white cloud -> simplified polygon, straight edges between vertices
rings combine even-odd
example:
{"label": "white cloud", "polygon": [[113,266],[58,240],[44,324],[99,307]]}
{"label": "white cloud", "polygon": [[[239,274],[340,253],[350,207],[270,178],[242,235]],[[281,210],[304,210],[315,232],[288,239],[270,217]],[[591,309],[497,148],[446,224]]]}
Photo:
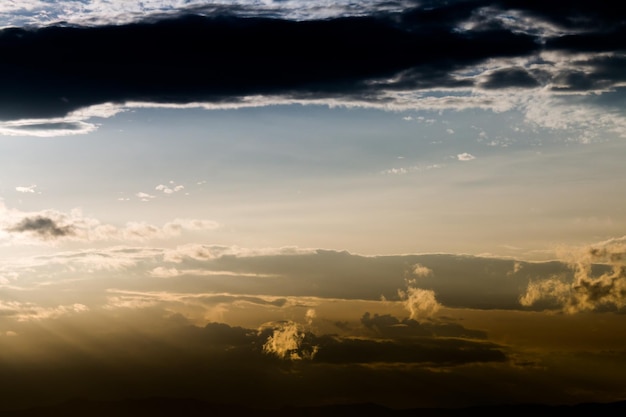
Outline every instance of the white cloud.
{"label": "white cloud", "polygon": [[459,161],[470,161],[475,159],[477,158],[473,155],[469,153],[461,153],[456,156]]}
{"label": "white cloud", "polygon": [[184,10],[208,13],[221,7],[229,7],[230,12],[244,16],[255,15],[263,15],[300,20],[315,19],[323,19],[332,17],[361,15],[369,10],[381,10],[398,11],[405,7],[402,2],[397,3],[380,0],[362,0],[358,2],[351,0],[337,0],[330,2],[313,2],[301,0],[268,1],[240,0],[221,0],[209,2],[205,0],[144,0],[140,2],[125,1],[93,0],[78,1],[72,0],[47,1],[37,0],[14,0],[0,2],[0,28],[10,26],[18,26],[26,24],[44,26],[60,21],[64,21],[73,24],[93,25],[100,24],[119,24],[133,22],[151,15],[160,15],[184,12]]}
{"label": "white cloud", "polygon": [[443,164],[432,164],[428,165],[417,165],[408,167],[392,168],[385,170],[379,172],[384,175],[403,175],[411,173],[416,173],[442,168],[446,165]]}
{"label": "white cloud", "polygon": [[137,197],[142,201],[147,202],[157,197],[143,192],[139,192],[134,195]]}
{"label": "white cloud", "polygon": [[24,193],[34,193],[37,186],[38,185],[32,185],[30,186],[19,186],[15,187],[15,189],[17,192]]}
{"label": "white cloud", "polygon": [[185,188],[183,185],[168,186],[161,184],[160,184],[155,187],[155,190],[160,191],[161,191],[165,194],[172,194],[181,191]]}

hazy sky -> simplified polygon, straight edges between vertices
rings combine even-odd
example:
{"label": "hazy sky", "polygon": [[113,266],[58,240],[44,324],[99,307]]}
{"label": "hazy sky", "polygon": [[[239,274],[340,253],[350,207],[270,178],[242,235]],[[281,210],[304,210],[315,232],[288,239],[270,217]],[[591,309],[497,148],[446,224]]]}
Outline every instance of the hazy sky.
{"label": "hazy sky", "polygon": [[0,381],[0,409],[52,403],[79,396],[110,399],[130,396],[171,395],[254,405],[319,404],[372,401],[395,407],[534,402],[569,403],[626,399],[626,212],[626,110],[626,16],[609,1],[227,1],[24,1],[0,3]]}

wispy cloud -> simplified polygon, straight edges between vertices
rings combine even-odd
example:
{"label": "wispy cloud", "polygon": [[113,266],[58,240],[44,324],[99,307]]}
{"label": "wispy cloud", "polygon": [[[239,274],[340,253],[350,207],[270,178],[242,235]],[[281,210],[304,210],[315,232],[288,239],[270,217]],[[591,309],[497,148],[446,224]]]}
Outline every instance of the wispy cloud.
{"label": "wispy cloud", "polygon": [[11,317],[20,322],[35,320],[44,320],[52,318],[57,318],[64,315],[86,312],[90,309],[83,304],[77,303],[70,305],[62,305],[55,307],[43,307],[30,302],[12,301],[4,301],[0,300],[0,315],[7,317]]}

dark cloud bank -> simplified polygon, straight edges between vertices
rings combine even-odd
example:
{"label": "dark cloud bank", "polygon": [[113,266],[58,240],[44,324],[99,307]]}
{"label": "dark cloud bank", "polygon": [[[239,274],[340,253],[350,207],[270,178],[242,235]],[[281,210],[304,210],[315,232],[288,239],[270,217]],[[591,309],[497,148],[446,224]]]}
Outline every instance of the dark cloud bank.
{"label": "dark cloud bank", "polygon": [[[294,353],[315,350],[316,354],[294,360],[264,350],[269,338],[282,328],[279,322],[256,330],[212,322],[202,327],[189,325],[180,315],[165,317],[156,309],[122,315],[100,311],[89,317],[64,318],[45,323],[25,322],[16,329],[20,335],[3,340],[3,350],[0,354],[0,415],[70,415],[89,410],[85,415],[124,415],[158,409],[153,415],[169,415],[173,407],[179,407],[177,415],[195,415],[201,411],[216,415],[259,412],[280,415],[385,415],[401,415],[387,408],[402,409],[420,406],[450,408],[481,404],[487,405],[518,404],[530,399],[551,404],[573,404],[581,402],[576,390],[599,389],[594,383],[566,379],[572,370],[545,369],[516,363],[508,347],[485,341],[483,335],[457,326],[450,331],[445,324],[419,323],[389,316],[363,315],[362,326],[373,331],[369,337],[342,337],[330,334],[319,335],[304,330]],[[555,408],[522,407],[510,409],[526,413],[554,412]],[[402,334],[389,332],[399,324],[406,328]],[[34,406],[43,407],[28,411],[5,412]],[[366,404],[332,408],[338,404]]]}
{"label": "dark cloud bank", "polygon": [[[556,308],[558,303],[548,299],[524,306],[520,303],[520,299],[526,292],[531,282],[542,282],[552,277],[558,277],[567,283],[574,280],[575,270],[569,265],[560,261],[528,262],[463,255],[439,254],[374,256],[362,256],[342,251],[318,250],[314,253],[298,255],[241,257],[227,256],[204,260],[185,258],[178,264],[172,264],[178,268],[204,269],[249,274],[262,274],[274,276],[270,279],[260,279],[253,276],[234,276],[224,280],[213,279],[208,283],[213,291],[236,292],[244,290],[248,294],[272,294],[278,296],[310,296],[326,298],[380,300],[399,300],[398,290],[406,289],[407,285],[434,291],[437,301],[448,307],[484,309],[529,309],[541,311],[547,308]],[[172,291],[178,289],[202,291],[198,278],[190,274],[150,285],[162,285],[164,289]],[[609,265],[597,264],[591,267],[590,275],[599,276],[611,270]],[[417,264],[430,272],[420,275],[414,272]]]}
{"label": "dark cloud bank", "polygon": [[[393,403],[398,397],[414,401],[408,393],[413,387],[403,385],[403,379],[417,379],[432,373],[431,369],[488,364],[504,364],[508,360],[505,348],[478,338],[459,337],[463,332],[461,325],[446,333],[457,337],[440,337],[435,334],[441,326],[407,322],[409,329],[397,338],[382,337],[378,330],[369,332],[370,337],[342,337],[330,334],[320,335],[301,329],[295,345],[288,347],[286,356],[265,347],[272,337],[282,343],[281,333],[287,323],[269,324],[260,329],[249,329],[212,322],[203,327],[190,325],[180,316],[163,317],[163,311],[152,309],[123,314],[102,312],[54,320],[41,327],[40,322],[25,322],[16,327],[17,336],[5,336],[0,357],[0,410],[55,403],[72,398],[86,398],[107,400],[158,395],[177,398],[196,398],[218,403],[272,407],[294,404],[315,404],[366,401],[363,390],[373,392],[378,402]],[[362,319],[371,330],[374,322],[383,333],[391,318],[366,315]],[[396,392],[385,392],[385,384],[397,386]]]}
{"label": "dark cloud bank", "polygon": [[[214,102],[231,101],[250,95],[280,95],[299,98],[351,96],[364,100],[380,100],[382,91],[470,86],[475,83],[484,88],[532,88],[557,80],[559,90],[587,90],[612,87],[624,79],[625,26],[623,13],[609,1],[484,1],[423,2],[400,13],[378,13],[367,16],[298,21],[267,18],[242,17],[222,9],[218,14],[182,16],[117,26],[75,27],[60,25],[41,28],[10,28],[0,31],[0,119],[45,118],[64,115],[79,108],[101,103],[135,101],[164,103]],[[510,64],[485,76],[478,82],[471,78],[459,78],[456,74],[490,58],[509,57],[534,57],[536,63],[545,63],[537,54],[542,51],[558,51],[565,54],[581,52],[609,52],[605,57],[580,58],[585,70],[567,69],[550,72]],[[550,32],[536,29],[547,26],[554,29]]]}

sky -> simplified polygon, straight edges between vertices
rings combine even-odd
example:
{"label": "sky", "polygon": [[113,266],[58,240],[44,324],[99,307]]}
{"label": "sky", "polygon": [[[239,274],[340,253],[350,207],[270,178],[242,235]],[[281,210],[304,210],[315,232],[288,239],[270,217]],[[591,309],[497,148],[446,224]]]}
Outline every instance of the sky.
{"label": "sky", "polygon": [[492,404],[610,402],[626,399],[626,165],[626,16],[609,1],[450,0],[446,1],[194,1],[17,0],[0,3],[0,410],[59,403],[76,397],[107,400],[161,396],[261,407],[372,402],[393,408],[466,406]]}

